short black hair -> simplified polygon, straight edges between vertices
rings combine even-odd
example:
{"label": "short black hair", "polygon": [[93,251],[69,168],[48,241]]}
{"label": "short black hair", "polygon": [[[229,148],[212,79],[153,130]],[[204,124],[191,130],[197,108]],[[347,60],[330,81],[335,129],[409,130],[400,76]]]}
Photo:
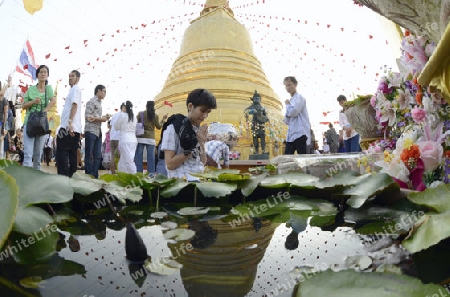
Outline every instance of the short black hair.
{"label": "short black hair", "polygon": [[80,72],[77,70],[72,70],[71,73],[73,73],[77,76],[76,77],[80,78],[81,76]]}
{"label": "short black hair", "polygon": [[48,77],[49,75],[49,67],[45,65],[40,65],[36,70],[36,76],[38,75],[43,68],[45,68],[47,71]]}
{"label": "short black hair", "polygon": [[190,102],[195,107],[204,105],[210,109],[216,109],[217,107],[216,99],[214,95],[212,93],[205,89],[196,89],[192,91],[191,91],[188,96],[186,102],[187,106]]}
{"label": "short black hair", "polygon": [[284,78],[283,82],[287,81],[288,80],[289,80],[295,84],[296,86],[298,83],[298,82],[294,76],[288,76]]}
{"label": "short black hair", "polygon": [[338,102],[343,101],[347,101],[347,98],[343,95],[339,95],[337,98],[337,100]]}
{"label": "short black hair", "polygon": [[100,84],[96,86],[94,91],[94,95],[97,95],[98,91],[101,90],[105,89],[107,88],[103,85]]}
{"label": "short black hair", "polygon": [[[40,65],[36,70],[36,77],[37,77],[41,70],[45,68],[47,70],[47,74],[49,78],[49,67],[45,65]],[[48,78],[45,82],[45,85],[48,85]]]}

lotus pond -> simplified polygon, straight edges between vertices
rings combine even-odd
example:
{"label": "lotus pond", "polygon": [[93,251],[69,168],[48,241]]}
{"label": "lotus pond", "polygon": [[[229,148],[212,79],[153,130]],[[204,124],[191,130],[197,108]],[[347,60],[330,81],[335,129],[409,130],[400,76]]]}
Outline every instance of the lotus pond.
{"label": "lotus pond", "polygon": [[[259,168],[254,176],[231,170],[212,171],[198,175],[202,182],[190,183],[159,176],[151,179],[139,174],[102,175],[98,181],[78,172],[71,178],[47,174],[0,160],[3,169],[0,173],[2,207],[0,218],[1,257],[0,266],[0,296],[289,296],[446,296],[450,296],[448,285],[450,278],[450,186],[444,185],[418,193],[402,192],[388,175],[378,173],[361,174],[351,170],[342,170],[331,176],[314,175],[301,172],[273,173],[273,167]],[[127,227],[141,237],[148,256],[142,261],[131,261],[133,249],[127,250]]]}

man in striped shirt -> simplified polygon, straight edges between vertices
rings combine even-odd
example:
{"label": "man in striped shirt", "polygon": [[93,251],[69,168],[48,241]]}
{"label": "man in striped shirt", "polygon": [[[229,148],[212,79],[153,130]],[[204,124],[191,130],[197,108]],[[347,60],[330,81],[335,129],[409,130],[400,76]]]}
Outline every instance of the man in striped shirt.
{"label": "man in striped shirt", "polygon": [[102,85],[96,85],[94,93],[96,95],[87,102],[85,110],[85,159],[85,173],[92,175],[96,178],[98,178],[98,174],[101,158],[101,149],[102,141],[101,124],[109,120],[109,116],[102,116],[102,107],[101,103],[106,95],[106,87]]}

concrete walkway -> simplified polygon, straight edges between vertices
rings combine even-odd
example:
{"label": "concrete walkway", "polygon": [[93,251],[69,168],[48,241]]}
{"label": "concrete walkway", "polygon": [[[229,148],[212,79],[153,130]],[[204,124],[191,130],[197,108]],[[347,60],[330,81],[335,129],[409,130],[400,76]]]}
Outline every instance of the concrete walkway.
{"label": "concrete walkway", "polygon": [[[56,167],[54,162],[50,162],[50,163],[48,167],[45,162],[42,162],[41,165],[41,171],[52,174],[57,174],[57,167]],[[109,172],[106,170],[99,170],[99,175],[101,175]],[[78,172],[84,173],[84,169],[82,170],[78,170]]]}

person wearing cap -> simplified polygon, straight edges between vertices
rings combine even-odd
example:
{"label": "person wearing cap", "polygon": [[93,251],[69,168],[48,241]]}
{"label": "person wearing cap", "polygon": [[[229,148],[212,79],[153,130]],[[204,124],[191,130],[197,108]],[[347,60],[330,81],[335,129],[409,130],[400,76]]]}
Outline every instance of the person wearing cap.
{"label": "person wearing cap", "polygon": [[135,161],[137,172],[143,172],[143,151],[145,147],[147,156],[147,173],[152,176],[155,174],[155,144],[156,146],[155,137],[155,128],[161,129],[164,122],[169,115],[165,114],[160,121],[158,114],[155,113],[154,105],[154,101],[147,101],[146,110],[138,113],[136,117],[138,122],[143,122],[144,128],[144,134],[137,136],[137,144],[134,161]]}

